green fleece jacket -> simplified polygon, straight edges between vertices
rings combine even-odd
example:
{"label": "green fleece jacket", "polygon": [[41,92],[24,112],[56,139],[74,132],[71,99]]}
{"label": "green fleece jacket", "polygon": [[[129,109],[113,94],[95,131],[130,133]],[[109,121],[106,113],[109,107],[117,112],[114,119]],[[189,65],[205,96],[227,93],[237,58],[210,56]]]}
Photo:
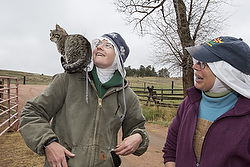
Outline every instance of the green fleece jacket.
{"label": "green fleece jacket", "polygon": [[[145,120],[142,114],[140,104],[137,96],[127,84],[125,87],[125,96],[127,111],[124,121],[121,124],[120,119],[124,113],[124,109],[122,87],[118,86],[109,88],[105,94],[100,98],[94,85],[93,81],[89,76],[88,97],[88,105],[85,100],[86,92],[86,78],[84,74],[80,73],[71,74],[63,73],[54,76],[52,81],[48,86],[45,91],[33,99],[27,102],[22,111],[19,126],[19,131],[24,139],[28,147],[35,152],[41,155],[45,155],[44,144],[51,139],[56,137],[59,143],[77,156],[69,159],[68,164],[71,167],[110,167],[114,166],[110,151],[116,147],[117,143],[117,133],[122,126],[123,139],[135,133],[141,134],[143,141],[138,149],[134,154],[139,156],[147,150],[149,138],[144,126]],[[49,166],[47,160],[45,160],[45,166]],[[50,123],[53,117],[52,123]]]}

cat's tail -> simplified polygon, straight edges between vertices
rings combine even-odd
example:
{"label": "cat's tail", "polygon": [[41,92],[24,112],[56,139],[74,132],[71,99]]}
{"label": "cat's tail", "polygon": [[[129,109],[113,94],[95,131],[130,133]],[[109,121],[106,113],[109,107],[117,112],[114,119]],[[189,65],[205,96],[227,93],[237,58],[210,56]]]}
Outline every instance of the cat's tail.
{"label": "cat's tail", "polygon": [[89,61],[85,59],[82,58],[77,60],[76,62],[72,63],[67,63],[63,56],[61,56],[61,62],[62,66],[66,72],[70,73],[81,72],[82,72],[82,70],[90,63],[90,59]]}

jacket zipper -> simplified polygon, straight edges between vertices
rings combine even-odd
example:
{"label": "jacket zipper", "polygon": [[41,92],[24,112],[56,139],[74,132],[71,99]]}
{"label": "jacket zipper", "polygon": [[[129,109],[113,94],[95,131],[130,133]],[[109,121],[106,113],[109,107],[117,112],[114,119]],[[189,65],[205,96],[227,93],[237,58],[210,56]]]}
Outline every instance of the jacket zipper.
{"label": "jacket zipper", "polygon": [[99,108],[102,107],[102,99],[100,97],[98,100],[98,101],[99,106],[98,104]]}
{"label": "jacket zipper", "polygon": [[[98,107],[96,117],[94,131],[93,141],[92,144],[94,146],[98,144],[96,144],[97,140],[97,132],[98,126],[100,115],[100,109],[102,106],[102,101],[104,97],[115,92],[116,91],[111,91],[111,92],[106,95],[105,94],[102,98],[98,98]],[[93,167],[94,166],[95,158],[95,147],[92,147],[91,158],[90,163]]]}
{"label": "jacket zipper", "polygon": [[[100,98],[98,98],[98,108],[97,110],[95,123],[94,130],[94,134],[93,139],[92,146],[96,146],[97,138],[97,133],[98,125],[100,114],[100,109],[102,106],[102,99]],[[95,147],[92,147],[90,164],[92,165],[90,166],[94,166],[95,158]]]}
{"label": "jacket zipper", "polygon": [[[93,143],[92,141],[93,146],[97,145],[95,144],[97,139],[96,138],[97,134],[97,130],[100,114],[100,109],[102,106],[102,100],[104,97],[109,95],[115,92],[116,92],[116,90],[112,90],[112,91],[105,95],[101,98],[100,99],[97,91],[93,83],[91,82],[89,82],[93,85],[92,86],[94,89],[98,98],[98,106],[96,118],[94,130]],[[90,166],[94,166],[95,158],[95,147],[92,147],[90,162]]]}

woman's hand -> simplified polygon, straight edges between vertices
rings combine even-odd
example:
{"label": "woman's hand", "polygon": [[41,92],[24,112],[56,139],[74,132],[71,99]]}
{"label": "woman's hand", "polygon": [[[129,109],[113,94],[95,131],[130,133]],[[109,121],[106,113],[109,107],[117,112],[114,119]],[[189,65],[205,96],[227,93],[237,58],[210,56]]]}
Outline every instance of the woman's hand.
{"label": "woman's hand", "polygon": [[121,143],[122,144],[117,145],[115,150],[114,150],[117,155],[121,155],[123,156],[131,154],[135,152],[138,148],[142,141],[142,137],[139,133],[135,133],[137,134],[134,134],[124,139]]}
{"label": "woman's hand", "polygon": [[52,143],[48,145],[45,149],[46,156],[48,161],[50,165],[50,167],[68,167],[66,160],[66,155],[70,157],[74,157],[76,155],[69,151],[64,147],[58,143],[56,142],[52,142]]}

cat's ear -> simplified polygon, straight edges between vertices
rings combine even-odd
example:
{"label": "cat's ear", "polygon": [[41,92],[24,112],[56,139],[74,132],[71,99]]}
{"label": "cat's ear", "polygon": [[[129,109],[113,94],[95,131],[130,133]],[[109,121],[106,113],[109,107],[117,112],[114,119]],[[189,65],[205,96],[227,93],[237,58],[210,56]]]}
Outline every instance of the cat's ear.
{"label": "cat's ear", "polygon": [[56,30],[60,31],[62,29],[57,23],[56,26]]}

